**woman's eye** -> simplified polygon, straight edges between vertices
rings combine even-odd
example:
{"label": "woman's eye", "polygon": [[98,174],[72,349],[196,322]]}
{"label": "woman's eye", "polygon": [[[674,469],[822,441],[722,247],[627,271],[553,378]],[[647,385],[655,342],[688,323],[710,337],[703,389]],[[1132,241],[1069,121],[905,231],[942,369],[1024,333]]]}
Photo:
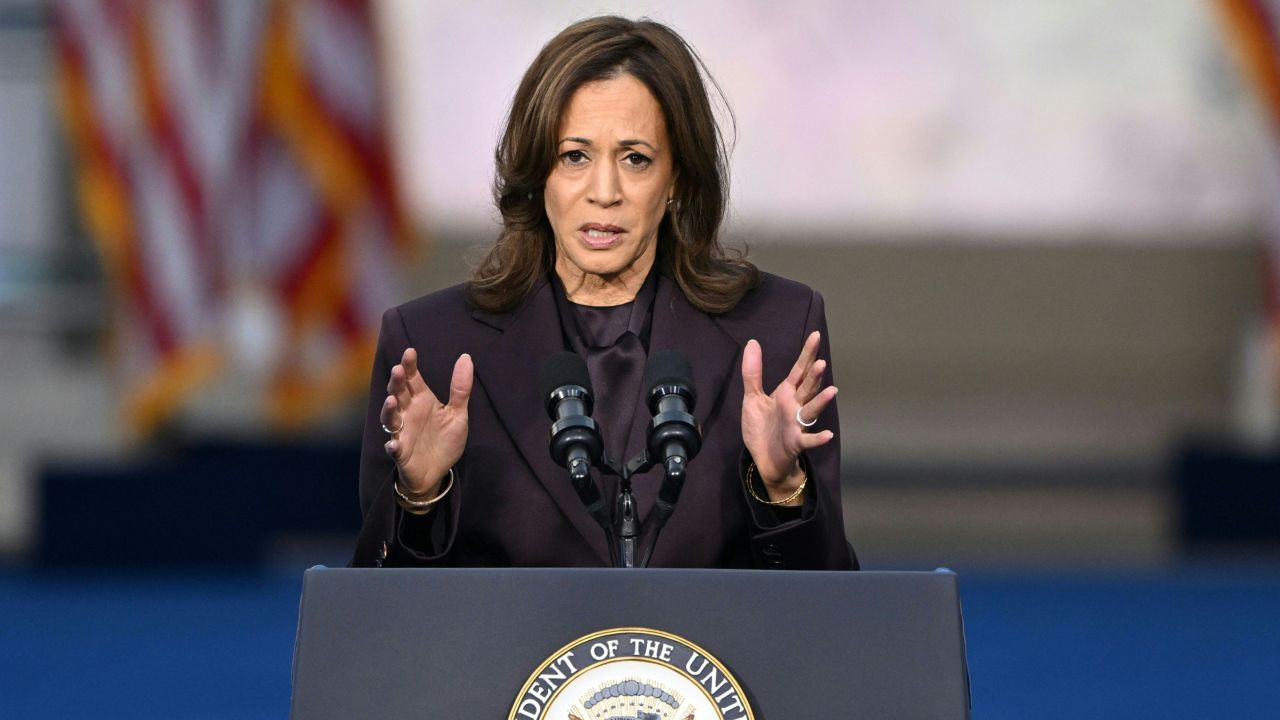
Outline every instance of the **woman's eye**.
{"label": "woman's eye", "polygon": [[632,152],[625,156],[624,161],[627,164],[633,167],[639,168],[648,166],[652,161],[649,157],[637,152]]}
{"label": "woman's eye", "polygon": [[587,158],[586,154],[580,150],[570,150],[561,155],[562,160],[565,164],[570,166],[579,165],[586,162]]}

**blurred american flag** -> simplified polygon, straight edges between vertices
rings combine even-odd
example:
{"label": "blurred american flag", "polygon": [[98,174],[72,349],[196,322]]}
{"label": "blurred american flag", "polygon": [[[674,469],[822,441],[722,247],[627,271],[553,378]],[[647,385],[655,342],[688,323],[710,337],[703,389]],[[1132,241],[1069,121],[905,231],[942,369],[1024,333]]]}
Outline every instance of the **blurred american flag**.
{"label": "blurred american flag", "polygon": [[365,387],[378,314],[394,300],[395,255],[409,244],[388,157],[375,29],[367,0],[244,1],[152,0],[57,0],[53,5],[58,68],[57,92],[75,163],[78,201],[87,227],[100,248],[113,285],[113,348],[127,422],[144,435],[175,415],[202,386],[230,362],[243,298],[252,296],[271,318],[271,348],[258,347],[255,362],[268,368],[267,415],[282,426],[300,426]]}
{"label": "blurred american flag", "polygon": [[1269,123],[1272,138],[1270,171],[1267,179],[1271,199],[1264,219],[1267,241],[1263,254],[1264,282],[1269,330],[1268,347],[1272,376],[1273,402],[1280,404],[1280,21],[1280,0],[1216,0],[1217,7],[1240,65],[1253,87]]}

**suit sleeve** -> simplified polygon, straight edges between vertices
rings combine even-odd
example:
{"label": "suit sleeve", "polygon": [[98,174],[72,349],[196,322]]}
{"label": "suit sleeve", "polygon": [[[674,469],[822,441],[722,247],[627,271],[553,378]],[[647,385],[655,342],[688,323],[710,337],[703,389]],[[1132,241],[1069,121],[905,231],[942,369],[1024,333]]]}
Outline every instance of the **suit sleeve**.
{"label": "suit sleeve", "polygon": [[399,310],[394,308],[384,312],[372,370],[368,403],[362,441],[359,483],[360,506],[363,520],[350,566],[356,567],[448,565],[461,498],[462,462],[455,470],[455,484],[448,498],[427,515],[418,516],[405,512],[396,501],[393,485],[397,472],[394,461],[385,453],[384,444],[388,438],[381,425],[380,412],[387,395],[386,388],[391,369],[410,345]]}
{"label": "suit sleeve", "polygon": [[[833,440],[800,456],[809,478],[803,504],[798,511],[786,508],[776,509],[753,500],[743,484],[743,495],[751,510],[752,525],[751,551],[754,567],[777,568],[833,570],[859,569],[857,557],[845,536],[840,488],[840,435],[837,405],[834,399],[822,412],[812,432],[830,429],[835,435]],[[823,387],[834,383],[823,297],[813,290],[800,343],[814,330],[822,332],[818,356],[827,361]],[[744,451],[742,473],[745,480],[745,468],[750,459]],[[785,362],[788,368],[794,363],[798,350]],[[758,487],[756,492],[763,493],[763,487]]]}

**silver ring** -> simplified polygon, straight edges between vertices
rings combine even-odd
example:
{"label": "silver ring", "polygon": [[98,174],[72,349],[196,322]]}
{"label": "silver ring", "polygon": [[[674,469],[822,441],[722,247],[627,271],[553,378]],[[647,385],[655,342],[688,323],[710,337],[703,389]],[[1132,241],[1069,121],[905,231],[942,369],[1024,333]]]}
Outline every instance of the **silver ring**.
{"label": "silver ring", "polygon": [[384,423],[380,423],[383,430],[389,435],[393,436],[398,434],[403,428],[403,421],[401,427],[394,430],[390,428]]}
{"label": "silver ring", "polygon": [[818,422],[818,418],[816,416],[813,420],[806,422],[801,417],[801,407],[798,407],[795,414],[795,418],[798,423],[805,428],[814,426]]}

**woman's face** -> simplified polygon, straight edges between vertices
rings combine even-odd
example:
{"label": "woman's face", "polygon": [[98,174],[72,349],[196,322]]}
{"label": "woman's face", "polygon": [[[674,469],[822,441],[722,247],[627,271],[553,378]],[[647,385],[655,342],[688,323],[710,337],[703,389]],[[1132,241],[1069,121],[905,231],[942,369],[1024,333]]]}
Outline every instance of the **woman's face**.
{"label": "woman's face", "polygon": [[[624,73],[616,78],[585,84],[574,93],[563,116],[558,134],[557,159],[545,184],[545,209],[554,233],[556,248],[556,270],[573,300],[590,304],[611,304],[630,300],[643,282],[655,258],[659,226],[674,191],[674,165],[661,107],[645,85],[634,77]],[[598,289],[606,290],[603,296],[590,297]],[[583,291],[582,297],[575,297],[575,290]]]}

